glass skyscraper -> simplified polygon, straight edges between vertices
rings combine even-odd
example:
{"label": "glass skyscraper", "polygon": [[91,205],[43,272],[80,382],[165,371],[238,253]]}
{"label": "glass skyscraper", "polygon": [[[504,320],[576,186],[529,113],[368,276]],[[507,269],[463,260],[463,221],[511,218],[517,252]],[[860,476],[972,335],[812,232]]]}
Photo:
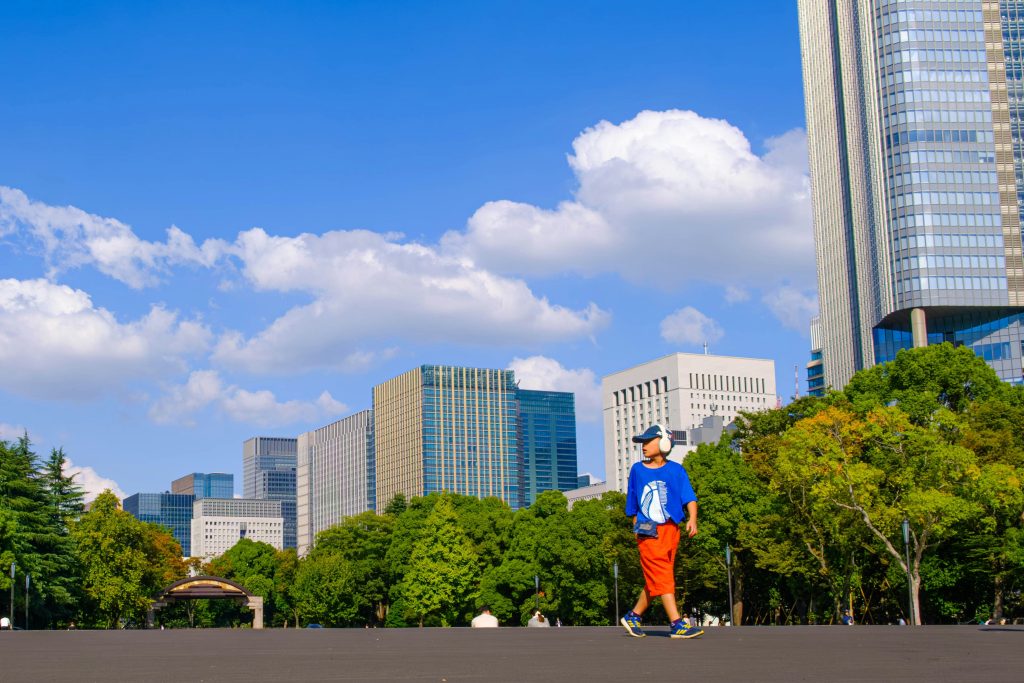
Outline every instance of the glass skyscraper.
{"label": "glass skyscraper", "polygon": [[191,526],[195,496],[188,494],[166,493],[137,493],[125,498],[123,502],[123,509],[141,521],[159,524],[169,529],[182,548],[183,557],[191,557]]}
{"label": "glass skyscraper", "polygon": [[820,303],[821,352],[825,384],[841,388],[857,370],[892,359],[899,349],[945,342],[969,346],[1006,381],[1021,382],[1024,345],[1024,263],[1022,259],[1021,210],[1024,205],[1024,2],[1000,0],[798,0]]}
{"label": "glass skyscraper", "polygon": [[498,496],[515,508],[521,507],[515,375],[509,370],[424,365],[373,387],[373,404],[376,469],[376,505],[380,511],[400,492],[408,498],[443,491],[478,497]]}
{"label": "glass skyscraper", "polygon": [[523,506],[529,506],[534,502],[538,493],[548,490],[570,491],[578,486],[576,430],[574,394],[565,392],[527,390],[516,389],[518,405],[518,441],[521,461],[520,470],[520,489]]}
{"label": "glass skyscraper", "polygon": [[194,495],[196,499],[209,498],[232,498],[234,494],[234,475],[229,473],[192,473],[171,482],[171,492]]}
{"label": "glass skyscraper", "polygon": [[282,501],[282,514],[284,518],[284,548],[295,548],[297,543],[296,482],[297,454],[297,438],[263,437],[253,437],[243,442],[243,498],[250,499],[277,500]]}

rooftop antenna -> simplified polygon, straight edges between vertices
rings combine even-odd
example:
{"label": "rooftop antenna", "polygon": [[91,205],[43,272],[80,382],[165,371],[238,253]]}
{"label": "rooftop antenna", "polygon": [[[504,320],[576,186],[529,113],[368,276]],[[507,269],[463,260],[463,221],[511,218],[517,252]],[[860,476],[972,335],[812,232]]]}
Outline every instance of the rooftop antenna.
{"label": "rooftop antenna", "polygon": [[794,400],[798,400],[800,397],[800,385],[798,365],[794,364],[794,373],[795,389]]}
{"label": "rooftop antenna", "polygon": [[708,343],[706,340],[703,345],[703,347],[704,355],[708,355]]}

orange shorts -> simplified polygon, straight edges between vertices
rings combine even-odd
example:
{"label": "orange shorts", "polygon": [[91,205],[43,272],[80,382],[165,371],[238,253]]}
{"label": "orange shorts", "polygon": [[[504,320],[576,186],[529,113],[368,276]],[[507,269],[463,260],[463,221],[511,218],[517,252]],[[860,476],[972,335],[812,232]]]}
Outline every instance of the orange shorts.
{"label": "orange shorts", "polygon": [[680,531],[677,524],[671,521],[664,524],[658,525],[658,537],[641,538],[638,542],[640,561],[645,581],[646,590],[650,596],[657,596],[675,593],[674,574],[674,566],[676,554],[680,538]]}

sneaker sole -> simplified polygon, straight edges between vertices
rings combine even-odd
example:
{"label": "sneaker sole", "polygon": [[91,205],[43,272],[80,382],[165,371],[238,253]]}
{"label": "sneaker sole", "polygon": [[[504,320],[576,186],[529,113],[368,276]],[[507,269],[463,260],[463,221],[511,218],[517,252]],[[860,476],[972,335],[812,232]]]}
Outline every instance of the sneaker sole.
{"label": "sneaker sole", "polygon": [[621,618],[620,623],[626,631],[628,635],[639,638],[647,636],[641,631],[639,632],[630,627],[628,623],[625,618]]}
{"label": "sneaker sole", "polygon": [[702,629],[699,632],[688,635],[684,633],[676,634],[670,634],[670,638],[683,639],[691,639],[701,637],[704,633]]}

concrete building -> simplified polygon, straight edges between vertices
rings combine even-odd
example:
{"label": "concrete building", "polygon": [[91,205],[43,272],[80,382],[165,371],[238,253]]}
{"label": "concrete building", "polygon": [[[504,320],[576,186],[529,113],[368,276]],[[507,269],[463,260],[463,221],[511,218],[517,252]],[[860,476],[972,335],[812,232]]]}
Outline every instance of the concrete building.
{"label": "concrete building", "polygon": [[574,393],[568,392],[542,391],[517,389],[516,393],[518,409],[518,440],[521,479],[519,486],[523,507],[531,505],[539,493],[548,490],[568,491],[577,487],[577,449]]}
{"label": "concrete building", "polygon": [[194,501],[191,525],[192,551],[194,556],[209,559],[222,554],[231,548],[242,538],[267,543],[279,550],[284,548],[284,529],[285,521],[282,515],[282,502],[277,500],[237,499],[223,499],[205,498]]}
{"label": "concrete building", "polygon": [[168,528],[181,546],[183,558],[192,556],[192,524],[194,496],[190,494],[165,493],[137,493],[125,498],[123,502],[123,509],[141,521],[154,523]]}
{"label": "concrete building", "polygon": [[945,342],[969,346],[1006,381],[1021,382],[1024,345],[1024,263],[1021,234],[1024,180],[1024,4],[1002,0],[798,0],[817,265],[824,385],[841,389],[856,371],[894,358],[897,350]]}
{"label": "concrete building", "polygon": [[171,482],[171,493],[194,495],[196,499],[208,497],[215,498],[232,498],[234,494],[234,475],[227,473],[192,473]]}
{"label": "concrete building", "polygon": [[297,443],[297,547],[300,555],[305,555],[313,544],[317,533],[342,521],[345,517],[376,509],[376,488],[374,458],[374,423],[372,410],[365,410],[321,428],[299,435]]}
{"label": "concrete building", "polygon": [[243,498],[252,499],[281,501],[285,521],[284,536],[285,547],[292,548],[297,546],[296,494],[297,438],[265,437],[253,437],[243,442]]}
{"label": "concrete building", "polygon": [[756,411],[774,408],[777,402],[774,360],[698,354],[676,353],[602,377],[602,396],[606,476],[610,490],[625,491],[630,467],[639,460],[642,451],[630,439],[652,424],[659,423],[672,430],[676,446],[669,458],[681,461],[694,447],[687,443],[687,431],[701,426],[705,417],[716,415],[731,423],[741,411]]}
{"label": "concrete building", "polygon": [[445,491],[477,497],[496,496],[516,508],[521,506],[516,388],[513,371],[431,365],[424,365],[373,387],[373,408],[376,468],[376,505],[381,511],[398,492],[410,497]]}
{"label": "concrete building", "polygon": [[600,498],[607,491],[612,490],[609,486],[608,482],[603,481],[591,480],[586,484],[564,492],[567,498],[569,510],[577,502],[583,500],[588,500]]}

